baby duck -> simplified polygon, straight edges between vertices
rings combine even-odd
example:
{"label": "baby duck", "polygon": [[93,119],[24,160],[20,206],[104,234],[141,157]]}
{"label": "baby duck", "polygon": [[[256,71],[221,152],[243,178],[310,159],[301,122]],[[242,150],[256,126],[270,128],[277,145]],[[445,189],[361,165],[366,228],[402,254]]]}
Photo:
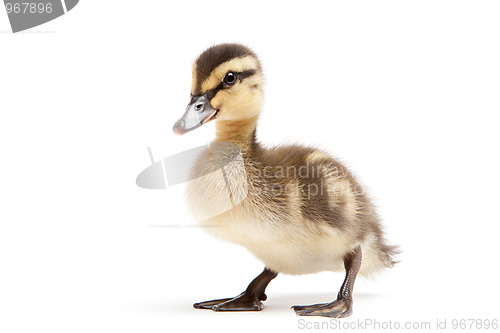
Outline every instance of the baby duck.
{"label": "baby duck", "polygon": [[[396,247],[386,244],[380,221],[373,206],[351,173],[340,163],[326,153],[313,148],[294,145],[265,148],[256,139],[256,127],[263,100],[263,73],[258,57],[249,48],[238,44],[221,44],[207,48],[193,64],[191,100],[183,117],[172,128],[180,136],[215,119],[216,134],[215,143],[227,143],[232,145],[214,145],[209,160],[221,160],[234,155],[231,147],[236,147],[241,157],[241,169],[229,163],[224,176],[233,193],[244,194],[234,207],[200,222],[206,231],[219,238],[244,246],[266,265],[264,271],[251,282],[243,293],[235,297],[207,301],[194,304],[194,308],[221,311],[257,311],[263,308],[262,301],[267,299],[265,292],[267,286],[279,273],[292,274],[308,274],[323,271],[339,271],[345,269],[346,275],[336,300],[329,303],[292,306],[296,313],[302,316],[346,317],[352,314],[353,304],[352,292],[356,274],[369,275],[395,264]],[[220,178],[207,176],[201,181],[187,186],[187,200],[191,210],[200,215],[208,214],[222,204],[220,199],[226,189]],[[206,174],[211,166],[206,163],[207,159],[199,157],[192,170],[192,179]]]}

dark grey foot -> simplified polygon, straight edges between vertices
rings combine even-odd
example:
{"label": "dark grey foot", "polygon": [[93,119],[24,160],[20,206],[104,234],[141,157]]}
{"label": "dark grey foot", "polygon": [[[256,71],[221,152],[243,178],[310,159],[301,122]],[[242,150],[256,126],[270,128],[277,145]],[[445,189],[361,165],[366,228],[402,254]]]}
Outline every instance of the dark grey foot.
{"label": "dark grey foot", "polygon": [[295,311],[297,315],[306,316],[319,316],[337,318],[342,318],[350,316],[352,313],[353,304],[352,299],[340,298],[335,301],[330,303],[309,305],[307,306],[294,306],[292,307]]}
{"label": "dark grey foot", "polygon": [[232,299],[233,298],[224,298],[226,299],[221,299],[206,301],[193,304],[193,307],[197,309],[212,309],[214,305],[220,304],[228,301]]}
{"label": "dark grey foot", "polygon": [[322,306],[324,306],[331,303],[318,303],[320,304],[304,305],[295,305],[290,308],[296,312],[301,311],[309,309],[313,309]]}
{"label": "dark grey foot", "polygon": [[257,297],[253,296],[249,296],[243,293],[238,296],[233,298],[229,298],[216,300],[207,301],[193,304],[193,306],[198,309],[211,309],[215,311],[259,311],[263,309],[263,305]]}
{"label": "dark grey foot", "polygon": [[264,292],[269,282],[277,276],[277,273],[265,267],[264,271],[251,282],[245,291],[236,297],[207,301],[193,304],[194,308],[201,309],[211,309],[215,311],[259,311],[263,309],[263,305],[261,301],[265,301],[267,297]]}

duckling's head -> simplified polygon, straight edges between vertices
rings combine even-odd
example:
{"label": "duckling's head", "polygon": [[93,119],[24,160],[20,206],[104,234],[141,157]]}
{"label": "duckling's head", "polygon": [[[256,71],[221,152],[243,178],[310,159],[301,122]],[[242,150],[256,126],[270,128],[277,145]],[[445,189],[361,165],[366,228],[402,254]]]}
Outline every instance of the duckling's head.
{"label": "duckling's head", "polygon": [[238,44],[219,44],[209,48],[202,53],[193,64],[191,99],[182,118],[176,122],[173,129],[176,134],[180,135],[195,129],[212,120],[217,119],[223,121],[238,121],[257,118],[260,112],[263,98],[263,77],[260,63],[256,55],[248,47]]}

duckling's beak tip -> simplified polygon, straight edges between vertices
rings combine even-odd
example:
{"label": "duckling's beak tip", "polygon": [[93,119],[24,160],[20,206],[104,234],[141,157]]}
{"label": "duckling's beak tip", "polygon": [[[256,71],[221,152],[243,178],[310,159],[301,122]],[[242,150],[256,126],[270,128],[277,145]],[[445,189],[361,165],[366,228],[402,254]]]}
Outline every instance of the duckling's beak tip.
{"label": "duckling's beak tip", "polygon": [[175,123],[173,127],[173,131],[176,135],[180,136],[184,134],[186,132],[182,129],[185,127],[182,119],[181,119]]}

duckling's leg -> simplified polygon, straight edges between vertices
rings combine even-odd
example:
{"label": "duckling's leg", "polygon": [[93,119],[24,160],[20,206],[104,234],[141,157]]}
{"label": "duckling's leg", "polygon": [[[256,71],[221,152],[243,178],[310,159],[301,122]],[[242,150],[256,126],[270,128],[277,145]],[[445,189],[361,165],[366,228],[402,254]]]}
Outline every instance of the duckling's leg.
{"label": "duckling's leg", "polygon": [[341,288],[335,301],[330,303],[317,304],[306,306],[294,306],[292,307],[298,315],[307,316],[319,316],[339,318],[350,316],[352,313],[353,302],[352,297],[352,291],[355,279],[360,268],[362,256],[360,247],[358,246],[355,250],[344,257],[344,264],[346,271],[346,276]]}
{"label": "duckling's leg", "polygon": [[198,309],[211,309],[215,311],[262,311],[263,305],[261,301],[265,301],[267,297],[264,292],[270,281],[275,278],[278,274],[265,267],[263,272],[251,282],[245,291],[239,295],[233,298],[228,298],[195,303],[193,306]]}

